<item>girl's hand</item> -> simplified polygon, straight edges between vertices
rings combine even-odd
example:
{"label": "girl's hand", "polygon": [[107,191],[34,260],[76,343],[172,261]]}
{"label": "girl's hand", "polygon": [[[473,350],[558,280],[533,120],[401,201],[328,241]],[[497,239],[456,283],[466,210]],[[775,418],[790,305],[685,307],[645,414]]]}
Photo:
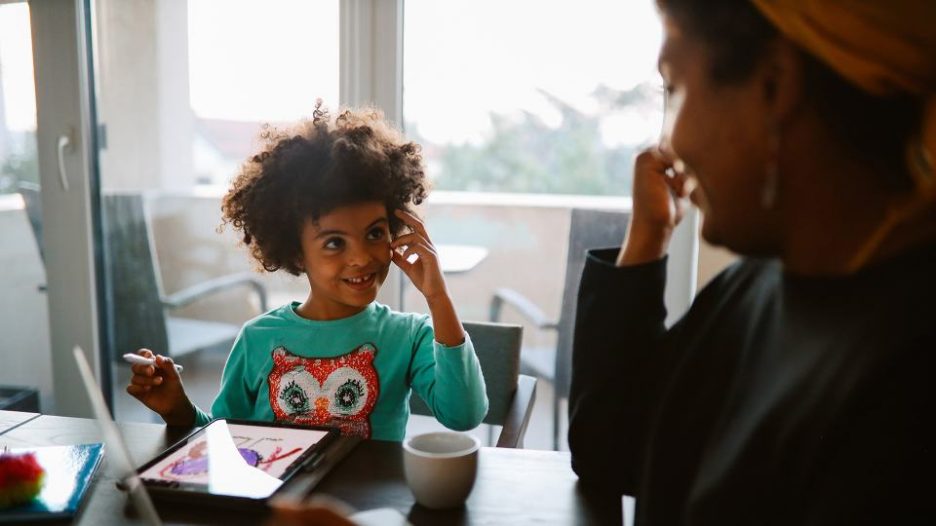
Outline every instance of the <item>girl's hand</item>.
{"label": "girl's hand", "polygon": [[126,390],[130,395],[138,399],[147,407],[161,415],[168,425],[189,426],[194,425],[195,417],[194,409],[184,390],[181,379],[171,358],[156,355],[147,349],[140,349],[137,354],[149,358],[155,357],[155,365],[143,365],[137,364],[131,366],[132,376]]}
{"label": "girl's hand", "polygon": [[642,151],[635,159],[633,187],[633,211],[624,245],[618,257],[618,266],[639,264],[659,259],[665,255],[673,231],[683,218],[688,208],[688,196],[692,189],[692,183],[686,174],[675,170],[674,166],[676,162],[657,147],[652,147]]}
{"label": "girl's hand", "polygon": [[[436,251],[421,220],[414,215],[402,210],[396,210],[395,214],[410,228],[410,233],[402,235],[393,240],[390,245],[392,261],[403,270],[415,286],[425,297],[430,304],[439,299],[447,298],[448,294]],[[402,247],[404,248],[402,255],[397,251]],[[414,255],[418,257],[410,263]]]}

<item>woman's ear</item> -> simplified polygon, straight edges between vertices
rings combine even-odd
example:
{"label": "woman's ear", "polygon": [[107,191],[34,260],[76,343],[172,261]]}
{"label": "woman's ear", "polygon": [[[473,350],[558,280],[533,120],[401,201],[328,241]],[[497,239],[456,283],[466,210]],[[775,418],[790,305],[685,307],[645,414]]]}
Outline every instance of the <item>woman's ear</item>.
{"label": "woman's ear", "polygon": [[789,40],[783,37],[779,37],[770,44],[765,56],[763,75],[763,91],[764,101],[776,122],[783,123],[794,113],[803,102],[804,92],[803,86],[804,78],[804,66],[802,52]]}

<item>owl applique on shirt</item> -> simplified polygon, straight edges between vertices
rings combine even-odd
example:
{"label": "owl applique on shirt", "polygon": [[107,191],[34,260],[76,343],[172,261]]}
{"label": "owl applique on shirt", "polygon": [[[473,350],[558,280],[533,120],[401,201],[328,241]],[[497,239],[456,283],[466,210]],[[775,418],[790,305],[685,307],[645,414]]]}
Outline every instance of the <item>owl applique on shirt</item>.
{"label": "owl applique on shirt", "polygon": [[346,354],[331,358],[306,358],[291,353],[284,347],[278,347],[272,351],[273,367],[268,377],[270,403],[277,420],[306,425],[327,425],[340,427],[342,433],[369,438],[371,433],[369,418],[378,398],[379,390],[378,375],[373,365],[376,349],[374,345],[366,343]]}

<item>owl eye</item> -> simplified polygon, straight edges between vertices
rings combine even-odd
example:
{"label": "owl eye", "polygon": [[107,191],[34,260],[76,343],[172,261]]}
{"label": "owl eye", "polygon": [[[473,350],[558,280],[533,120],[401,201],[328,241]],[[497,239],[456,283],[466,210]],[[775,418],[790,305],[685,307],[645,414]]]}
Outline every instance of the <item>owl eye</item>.
{"label": "owl eye", "polygon": [[369,390],[366,380],[360,372],[353,368],[345,366],[337,369],[329,375],[322,387],[324,392],[329,394],[330,402],[329,411],[335,415],[352,416],[360,412],[364,407],[368,399]]}
{"label": "owl eye", "polygon": [[290,382],[281,392],[279,396],[288,413],[292,414],[297,413],[304,413],[309,412],[310,406],[308,396],[295,382]]}
{"label": "owl eye", "polygon": [[289,415],[310,413],[313,409],[312,401],[319,390],[318,382],[303,367],[298,367],[284,374],[280,382],[280,386],[277,398],[282,409]]}
{"label": "owl eye", "polygon": [[349,379],[336,390],[335,397],[335,404],[341,409],[343,413],[354,409],[359,403],[365,392],[363,388],[358,381]]}

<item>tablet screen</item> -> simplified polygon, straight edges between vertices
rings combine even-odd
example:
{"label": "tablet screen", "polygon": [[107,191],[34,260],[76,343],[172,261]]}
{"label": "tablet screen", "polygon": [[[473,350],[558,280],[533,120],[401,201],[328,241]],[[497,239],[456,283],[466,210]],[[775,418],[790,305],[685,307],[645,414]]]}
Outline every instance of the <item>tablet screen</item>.
{"label": "tablet screen", "polygon": [[205,492],[212,494],[252,498],[265,498],[271,495],[293,471],[302,465],[329,434],[329,430],[261,425],[249,425],[216,420],[187,439],[182,446],[170,451],[166,456],[143,468],[139,475],[147,485]]}

